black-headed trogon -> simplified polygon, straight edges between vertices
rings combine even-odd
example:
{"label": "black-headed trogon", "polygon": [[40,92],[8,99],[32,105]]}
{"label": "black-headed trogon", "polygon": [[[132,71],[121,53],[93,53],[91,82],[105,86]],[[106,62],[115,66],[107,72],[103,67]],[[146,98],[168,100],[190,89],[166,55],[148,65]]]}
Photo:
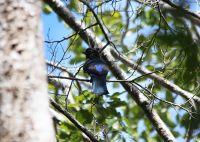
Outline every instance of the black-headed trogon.
{"label": "black-headed trogon", "polygon": [[109,70],[109,69],[106,63],[100,59],[100,55],[99,55],[98,51],[92,48],[87,48],[86,51],[82,52],[83,53],[86,55],[86,61],[83,67],[84,73],[87,73],[90,77],[91,75],[91,79],[93,91],[92,93],[95,95],[104,95],[109,94],[108,89],[107,91],[106,81],[106,77]]}

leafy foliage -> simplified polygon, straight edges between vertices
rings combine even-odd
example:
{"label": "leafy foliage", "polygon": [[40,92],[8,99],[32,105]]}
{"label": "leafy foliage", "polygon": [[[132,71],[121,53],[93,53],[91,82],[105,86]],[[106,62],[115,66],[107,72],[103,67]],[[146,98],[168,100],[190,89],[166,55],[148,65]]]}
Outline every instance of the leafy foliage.
{"label": "leafy foliage", "polygon": [[[188,27],[184,23],[172,16],[172,14],[165,14],[167,25],[157,10],[146,6],[138,7],[137,14],[127,12],[118,10],[119,6],[125,4],[122,2],[116,3],[115,7],[111,2],[102,6],[102,10],[98,9],[97,14],[109,36],[112,41],[116,46],[117,50],[150,71],[161,70],[155,73],[183,89],[200,97],[198,90],[200,77],[200,68],[199,43],[195,41],[190,32],[194,32],[194,28],[187,29]],[[72,84],[73,97],[75,102],[66,104],[62,103],[75,117],[78,121],[92,132],[96,136],[101,140],[106,133],[108,141],[138,141],[140,138],[147,142],[155,141],[160,142],[162,141],[158,134],[154,134],[155,130],[144,114],[128,94],[123,90],[119,84],[115,82],[110,89],[112,94],[99,98],[94,96],[87,89],[87,85],[81,85],[81,94],[77,84]],[[152,97],[153,100],[150,105],[152,105],[174,136],[177,138],[185,134],[190,122],[190,116],[187,112],[183,111],[178,107],[163,102]],[[160,98],[173,103],[180,103],[185,100],[169,91],[159,84],[149,80],[144,76],[135,81],[149,89],[153,93]],[[84,136],[71,122],[65,121],[59,125],[57,139],[63,141],[81,142],[85,140]],[[71,65],[83,63],[86,59],[82,53],[85,49],[85,43],[78,35],[69,39],[69,49],[67,53],[72,51],[75,57],[68,59]],[[91,11],[87,11],[82,19],[88,26],[96,22]],[[99,38],[104,42],[106,41],[100,27],[98,26],[89,29]],[[71,0],[67,7],[71,10],[78,12],[85,12],[78,8],[79,2]],[[129,75],[133,73],[127,66],[123,64],[117,58],[117,61],[121,68]],[[197,124],[194,129],[199,132],[199,124],[200,115],[196,113],[194,122]],[[43,9],[44,13],[48,14],[52,12],[48,5],[44,4]],[[200,135],[194,132],[193,136],[196,140],[200,139]],[[65,97],[60,96],[59,102],[65,102]],[[81,70],[78,75],[88,77]],[[188,108],[190,104],[186,103],[181,106]],[[151,96],[148,92],[141,88],[145,94]],[[55,91],[50,85],[48,90]],[[113,77],[111,72],[107,78]],[[199,110],[200,105],[196,108]],[[140,126],[143,121],[144,125]],[[185,132],[177,131],[178,129]]]}

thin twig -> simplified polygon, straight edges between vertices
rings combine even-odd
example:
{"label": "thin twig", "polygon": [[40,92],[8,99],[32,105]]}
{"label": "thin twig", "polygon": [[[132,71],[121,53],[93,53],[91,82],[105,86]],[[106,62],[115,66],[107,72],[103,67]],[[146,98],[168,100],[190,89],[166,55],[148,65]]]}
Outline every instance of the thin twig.
{"label": "thin twig", "polygon": [[[100,20],[99,19],[97,15],[93,9],[87,1],[83,0],[78,0],[81,2],[86,5],[93,14],[97,22],[101,29],[101,30],[103,33],[108,43],[110,43],[111,42],[108,37],[102,25]],[[105,48],[104,47],[104,49],[105,49]]]}
{"label": "thin twig", "polygon": [[183,7],[178,5],[174,3],[169,0],[161,0],[168,4],[172,7],[182,11],[183,12],[196,18],[200,20],[200,16],[193,12],[184,8]]}
{"label": "thin twig", "polygon": [[93,24],[87,27],[86,28],[79,31],[66,38],[64,36],[62,40],[56,41],[43,41],[47,43],[52,43],[56,42],[59,43],[65,40],[67,40],[72,37],[78,34],[83,31],[87,30],[87,29],[92,27],[98,25],[98,23],[94,23],[96,24]]}

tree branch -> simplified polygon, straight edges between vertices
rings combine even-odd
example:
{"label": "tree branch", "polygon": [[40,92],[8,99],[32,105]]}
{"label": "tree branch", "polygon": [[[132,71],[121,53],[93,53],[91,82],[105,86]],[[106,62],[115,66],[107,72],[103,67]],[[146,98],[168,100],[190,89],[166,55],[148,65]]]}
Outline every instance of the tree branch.
{"label": "tree branch", "polygon": [[200,16],[197,14],[187,9],[183,8],[183,7],[178,5],[174,3],[169,0],[161,0],[168,4],[172,7],[175,8],[181,12],[183,12],[198,19],[199,20],[200,20]]}
{"label": "tree branch", "polygon": [[110,41],[101,23],[97,15],[94,11],[92,7],[90,6],[89,2],[88,2],[84,0],[78,0],[81,2],[86,5],[93,14],[102,31],[108,43]]}
{"label": "tree branch", "polygon": [[[93,14],[95,18],[101,29],[101,30],[103,33],[108,43],[107,44],[107,45],[111,43],[111,42],[108,37],[104,29],[102,24],[101,23],[101,22],[98,17],[94,10],[93,9],[90,5],[89,2],[88,2],[84,0],[78,0],[81,2],[86,5]],[[105,45],[104,48],[103,46],[99,52],[100,54],[106,47]]]}
{"label": "tree branch", "polygon": [[[71,77],[65,78],[62,79],[67,79],[74,80],[71,78],[69,78],[74,76],[74,75],[70,70],[69,72],[68,68],[63,66],[59,64],[57,67],[56,64],[50,61],[46,60],[46,63],[47,65],[55,67],[63,71],[68,73],[69,75]],[[89,81],[87,81],[82,83],[85,83],[83,84],[90,88],[92,88],[91,84],[89,83],[87,82]],[[83,79],[83,77],[79,76],[77,76],[78,78]],[[80,85],[78,81],[77,79],[77,81],[78,87]],[[59,81],[59,83],[64,84],[64,83]],[[54,77],[57,78],[59,77]],[[54,78],[53,76],[52,78]]]}
{"label": "tree branch", "polygon": [[59,105],[51,98],[50,99],[51,105],[55,107],[53,108],[55,108],[61,113],[67,117],[72,123],[86,135],[90,138],[91,141],[95,142],[99,142],[91,132],[90,132],[81,124],[71,115],[73,114],[71,114],[66,110],[64,109]]}
{"label": "tree branch", "polygon": [[63,79],[76,80],[81,81],[90,82],[90,80],[86,79],[74,78],[70,77],[58,76],[48,75],[48,78],[58,78]]}
{"label": "tree branch", "polygon": [[[199,21],[200,16],[188,10],[183,8],[180,11],[179,8],[178,9],[173,6],[169,5],[169,4],[162,1],[159,1],[159,6],[160,4],[161,11],[173,14],[173,17],[183,17],[191,21],[192,23],[200,26],[200,19]],[[156,10],[158,9],[154,7],[157,7],[154,5],[158,2],[155,0],[150,1],[146,0],[134,0],[137,1],[139,3],[150,6],[151,7],[155,9]],[[170,0],[165,0],[168,1]],[[179,7],[181,6],[177,6]]]}
{"label": "tree branch", "polygon": [[[135,63],[135,62],[122,55],[120,57],[120,61],[129,67],[130,67],[137,70],[140,73],[153,80],[158,83],[172,92],[177,94],[180,95],[186,99],[191,99],[191,98],[197,103],[200,105],[200,98],[191,93],[188,92],[182,89],[176,85],[165,79],[153,73],[153,74],[148,70]],[[112,53],[114,57],[119,58],[119,56],[116,50],[112,48],[111,50],[111,54]]]}
{"label": "tree branch", "polygon": [[185,142],[190,142],[190,141],[192,137],[194,127],[195,123],[195,119],[192,117],[191,116],[189,123],[188,129],[185,137]]}

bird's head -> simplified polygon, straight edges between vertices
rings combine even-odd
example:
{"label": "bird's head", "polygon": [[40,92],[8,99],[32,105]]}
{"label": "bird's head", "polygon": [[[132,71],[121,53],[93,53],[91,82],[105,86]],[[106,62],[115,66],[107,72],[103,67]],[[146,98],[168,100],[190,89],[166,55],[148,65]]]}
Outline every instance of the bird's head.
{"label": "bird's head", "polygon": [[82,52],[82,53],[86,55],[86,59],[99,58],[100,58],[99,54],[97,50],[92,48],[87,48],[86,50]]}

